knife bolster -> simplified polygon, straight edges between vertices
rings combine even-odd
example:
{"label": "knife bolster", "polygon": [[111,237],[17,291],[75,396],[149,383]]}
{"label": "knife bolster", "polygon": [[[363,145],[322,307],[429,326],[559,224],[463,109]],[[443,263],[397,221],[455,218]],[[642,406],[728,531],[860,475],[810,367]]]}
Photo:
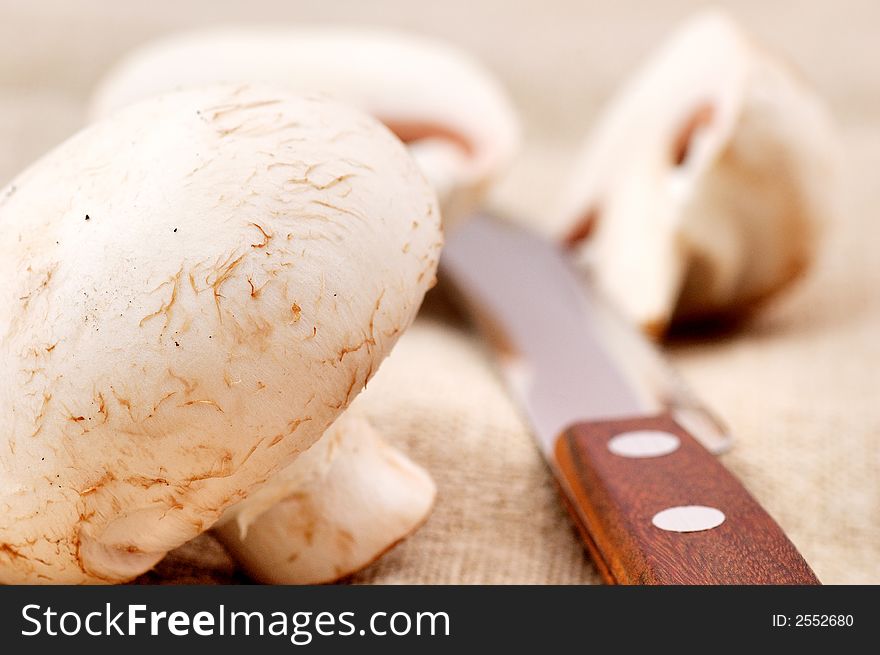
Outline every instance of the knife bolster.
{"label": "knife bolster", "polygon": [[[813,572],[779,527],[732,474],[667,414],[650,417],[579,423],[566,430],[555,443],[555,462],[569,509],[605,581],[618,584],[820,584]],[[609,441],[622,435],[644,436],[647,430],[649,440],[630,439],[638,448],[621,448],[627,441],[618,439],[609,450]]]}

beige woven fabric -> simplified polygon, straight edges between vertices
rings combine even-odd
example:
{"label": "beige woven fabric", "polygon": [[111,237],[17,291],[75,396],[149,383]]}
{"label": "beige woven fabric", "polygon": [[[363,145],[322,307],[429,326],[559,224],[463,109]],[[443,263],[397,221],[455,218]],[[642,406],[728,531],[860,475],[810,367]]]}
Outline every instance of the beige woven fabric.
{"label": "beige woven fabric", "polygon": [[[723,460],[780,522],[825,583],[880,582],[880,258],[880,221],[876,216],[880,202],[880,63],[875,27],[880,13],[871,1],[804,3],[747,1],[736,3],[736,13],[765,41],[799,64],[828,99],[839,121],[845,161],[840,212],[829,228],[822,258],[807,281],[738,331],[672,343],[671,354],[693,386],[734,429],[739,443]],[[539,222],[596,108],[628,70],[695,4],[686,0],[595,2],[558,0],[521,6],[500,0],[432,3],[430,8],[403,0],[348,2],[257,0],[235,4],[157,0],[151,3],[65,2],[16,3],[0,0],[0,184],[82,124],[88,89],[120,53],[142,40],[170,30],[218,21],[341,20],[405,26],[457,40],[481,55],[509,86],[527,124],[524,155],[496,191],[496,204]],[[388,438],[429,469],[439,485],[438,505],[423,529],[353,579],[365,583],[581,583],[598,581],[557,500],[555,488],[516,410],[504,392],[480,343],[455,317],[439,293],[432,294],[422,315],[357,402]],[[173,553],[142,582],[245,582],[218,543],[205,536]]]}

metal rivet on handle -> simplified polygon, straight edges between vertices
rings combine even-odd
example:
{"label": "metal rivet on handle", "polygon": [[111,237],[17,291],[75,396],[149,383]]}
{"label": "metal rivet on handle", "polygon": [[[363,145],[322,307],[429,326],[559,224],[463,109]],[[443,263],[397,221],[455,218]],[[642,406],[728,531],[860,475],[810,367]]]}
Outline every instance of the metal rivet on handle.
{"label": "metal rivet on handle", "polygon": [[621,457],[634,458],[650,458],[663,456],[673,452],[679,448],[681,440],[675,435],[668,432],[656,430],[639,430],[618,434],[608,441],[607,446],[612,453]]}
{"label": "metal rivet on handle", "polygon": [[652,520],[653,525],[663,530],[675,532],[694,532],[712,529],[722,524],[725,520],[725,515],[718,509],[705,506],[691,505],[667,508],[655,514]]}

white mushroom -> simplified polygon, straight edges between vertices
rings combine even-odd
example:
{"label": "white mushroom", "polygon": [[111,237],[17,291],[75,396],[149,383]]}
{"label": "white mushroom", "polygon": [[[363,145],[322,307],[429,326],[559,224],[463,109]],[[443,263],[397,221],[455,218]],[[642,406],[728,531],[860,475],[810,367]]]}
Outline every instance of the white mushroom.
{"label": "white mushroom", "polygon": [[370,563],[420,525],[429,513],[435,494],[434,483],[425,472],[400,453],[383,442],[366,420],[349,410],[338,419],[317,443],[261,489],[228,510],[217,526],[216,533],[247,572],[258,581],[280,584],[313,584],[330,582],[351,574]]}
{"label": "white mushroom", "polygon": [[417,161],[438,194],[447,227],[467,212],[513,155],[518,143],[518,124],[510,102],[498,82],[477,61],[454,46],[432,39],[389,31],[335,28],[251,28],[216,29],[182,34],[151,42],[127,55],[100,84],[93,97],[92,116],[102,116],[136,100],[170,90],[216,82],[264,82],[284,84],[297,91],[322,91],[375,115],[410,146]]}
{"label": "white mushroom", "polygon": [[275,87],[224,86],[167,94],[135,105],[87,128],[38,161],[0,192],[0,410],[7,420],[0,444],[0,583],[126,581],[151,567],[164,553],[211,527],[225,510],[289,464],[316,441],[365,384],[410,321],[433,280],[442,239],[435,196],[400,142],[373,118],[318,97],[299,98]]}
{"label": "white mushroom", "polygon": [[817,226],[830,212],[835,144],[828,117],[821,103],[783,63],[757,47],[725,16],[711,11],[689,20],[639,71],[608,106],[586,146],[564,198],[558,237],[571,247],[605,293],[632,319],[657,336],[663,333],[673,318],[686,320],[728,314],[753,306],[801,275],[814,253]]}

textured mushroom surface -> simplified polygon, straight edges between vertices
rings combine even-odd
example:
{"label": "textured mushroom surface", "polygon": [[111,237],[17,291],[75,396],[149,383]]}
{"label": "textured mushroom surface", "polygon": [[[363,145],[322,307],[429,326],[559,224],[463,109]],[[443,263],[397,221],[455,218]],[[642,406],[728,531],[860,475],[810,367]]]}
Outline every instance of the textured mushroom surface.
{"label": "textured mushroom surface", "polygon": [[136,100],[172,90],[215,82],[247,83],[257,81],[283,85],[295,90],[326,92],[379,118],[411,147],[412,153],[438,194],[447,226],[471,209],[496,175],[505,167],[517,149],[519,131],[517,118],[508,97],[494,77],[478,62],[458,48],[438,40],[384,30],[332,28],[251,28],[214,29],[181,34],[151,42],[129,53],[99,84],[92,101],[92,116],[103,116]]}
{"label": "textured mushroom surface", "polygon": [[725,15],[710,11],[687,21],[626,85],[603,113],[581,156],[562,201],[557,237],[575,252],[579,262],[627,316],[655,335],[661,335],[674,319],[688,320],[734,314],[772,295],[802,274],[815,252],[818,227],[833,212],[836,142],[824,105],[784,63],[759,48]]}
{"label": "textured mushroom surface", "polygon": [[365,418],[347,410],[308,451],[251,496],[229,509],[218,524],[216,534],[248,574],[259,581],[278,584],[313,584],[331,582],[349,575],[366,566],[418,527],[430,512],[436,491],[430,476],[401,453],[382,440]]}
{"label": "textured mushroom surface", "polygon": [[320,97],[296,97],[274,86],[214,86],[161,96],[134,105],[83,130],[31,166],[0,193],[0,410],[7,419],[0,445],[0,582],[123,582],[150,568],[165,552],[209,528],[226,509],[303,453],[347,407],[413,318],[426,289],[432,285],[442,240],[435,195],[400,142],[375,119]]}

